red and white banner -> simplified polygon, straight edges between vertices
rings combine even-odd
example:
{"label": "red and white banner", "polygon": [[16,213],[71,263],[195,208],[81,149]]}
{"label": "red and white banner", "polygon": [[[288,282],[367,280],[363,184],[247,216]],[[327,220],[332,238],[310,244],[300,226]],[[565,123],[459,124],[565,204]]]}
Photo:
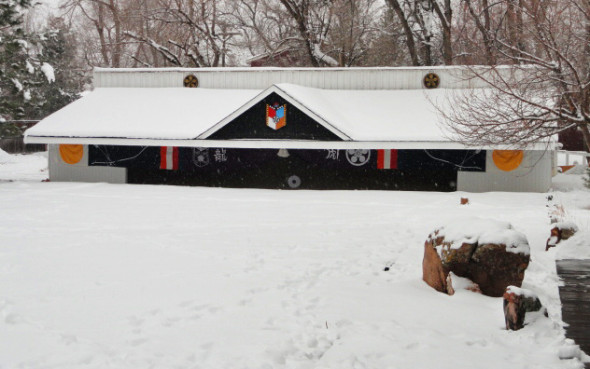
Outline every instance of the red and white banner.
{"label": "red and white banner", "polygon": [[179,158],[178,151],[178,147],[161,147],[161,153],[160,169],[167,170],[178,170],[178,161],[179,163],[178,156]]}
{"label": "red and white banner", "polygon": [[397,169],[398,161],[398,151],[394,149],[390,150],[378,150],[377,167],[379,169]]}

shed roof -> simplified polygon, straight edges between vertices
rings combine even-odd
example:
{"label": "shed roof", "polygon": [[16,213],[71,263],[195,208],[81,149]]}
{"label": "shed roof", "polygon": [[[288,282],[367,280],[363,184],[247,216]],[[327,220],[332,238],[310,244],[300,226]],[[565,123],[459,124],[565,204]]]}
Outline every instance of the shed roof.
{"label": "shed roof", "polygon": [[[441,73],[441,88],[433,90],[421,89],[420,82],[426,70],[418,68],[347,69],[291,69],[287,68],[192,70],[179,69],[131,70],[95,70],[95,82],[99,88],[46,118],[25,133],[26,143],[68,143],[87,144],[262,148],[431,148],[464,149],[464,145],[453,141],[440,123],[434,103],[443,110],[448,104],[447,95],[477,93],[485,91],[470,78],[464,79],[464,68],[437,68],[436,73]],[[208,139],[218,130],[274,92],[342,140],[326,142],[314,140],[280,139]],[[197,73],[201,83],[199,88],[174,87],[188,73]],[[261,123],[265,125],[265,118],[261,116]],[[539,147],[547,148],[543,142]]]}
{"label": "shed roof", "polygon": [[[412,142],[419,146],[429,142],[450,143],[438,121],[436,111],[431,102],[445,96],[445,90],[325,90],[289,84],[278,84],[264,90],[191,89],[183,88],[100,88],[48,117],[26,132],[27,142],[70,142],[79,139],[101,139],[115,143],[124,140],[203,140],[244,111],[273,92],[277,93],[345,141],[354,142]],[[264,116],[260,121],[264,125]]]}
{"label": "shed roof", "polygon": [[[433,102],[442,107],[450,90],[336,90],[320,89],[290,84],[278,84],[262,91],[258,90],[167,88],[99,88],[48,117],[25,132],[26,143],[60,143],[221,147],[266,148],[439,148],[457,149],[466,147],[462,144],[453,142],[439,121]],[[343,140],[338,142],[287,140],[207,140],[209,136],[271,93],[277,93]],[[472,90],[455,90],[451,93],[473,93]],[[261,116],[261,125],[266,122]]]}
{"label": "shed roof", "polygon": [[175,88],[99,88],[49,116],[27,131],[26,135],[29,140],[45,137],[84,138],[167,139],[178,140],[195,138],[261,92],[254,90],[234,90]]}

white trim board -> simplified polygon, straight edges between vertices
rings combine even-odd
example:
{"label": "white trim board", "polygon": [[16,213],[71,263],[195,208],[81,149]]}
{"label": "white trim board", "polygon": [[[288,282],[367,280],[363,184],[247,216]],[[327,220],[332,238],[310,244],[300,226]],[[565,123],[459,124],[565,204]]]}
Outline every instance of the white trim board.
{"label": "white trim board", "polygon": [[[27,135],[25,139],[25,144],[71,144],[96,145],[143,146],[157,146],[198,147],[221,148],[266,149],[371,149],[404,149],[457,150],[514,150],[513,146],[504,145],[492,146],[467,146],[457,142],[439,141],[317,141],[295,140],[204,140],[200,139],[192,140],[146,139],[95,137],[61,137],[33,136]],[[538,143],[524,149],[538,151],[553,150],[555,145],[544,143]]]}

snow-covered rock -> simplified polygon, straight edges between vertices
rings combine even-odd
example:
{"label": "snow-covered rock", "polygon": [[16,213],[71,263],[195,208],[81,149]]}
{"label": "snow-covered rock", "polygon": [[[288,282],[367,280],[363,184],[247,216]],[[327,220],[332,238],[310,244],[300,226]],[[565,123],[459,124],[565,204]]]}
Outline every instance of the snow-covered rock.
{"label": "snow-covered rock", "polygon": [[563,240],[566,240],[572,237],[579,230],[576,224],[570,221],[565,221],[553,224],[553,227],[550,232],[550,236],[546,243],[546,251],[555,246]]}
{"label": "snow-covered rock", "polygon": [[507,330],[518,330],[524,328],[526,314],[529,312],[535,312],[542,309],[542,305],[538,297],[532,291],[514,286],[508,286],[503,296],[504,300],[503,303],[506,327]]}
{"label": "snow-covered rock", "polygon": [[490,219],[486,219],[475,217],[469,218],[460,218],[440,228],[437,234],[438,237],[443,237],[451,249],[461,247],[464,243],[495,244],[503,244],[507,246],[506,252],[514,253],[529,254],[530,250],[526,236],[520,232],[514,230],[511,224],[507,222]]}
{"label": "snow-covered rock", "polygon": [[[463,220],[458,220],[441,227],[429,235],[425,245],[423,268],[423,279],[431,286],[439,291],[448,293],[452,288],[448,283],[447,278],[450,272],[462,277],[468,278],[479,286],[483,294],[496,297],[502,296],[507,286],[512,285],[520,286],[524,278],[524,272],[528,265],[530,258],[530,249],[525,235],[513,229],[509,223],[485,219],[474,218]],[[435,249],[438,259],[432,254]]]}

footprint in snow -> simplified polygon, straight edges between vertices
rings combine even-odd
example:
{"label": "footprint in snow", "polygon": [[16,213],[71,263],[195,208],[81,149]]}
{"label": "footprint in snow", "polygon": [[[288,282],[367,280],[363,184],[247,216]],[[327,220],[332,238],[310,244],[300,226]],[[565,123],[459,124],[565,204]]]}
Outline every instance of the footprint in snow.
{"label": "footprint in snow", "polygon": [[78,341],[77,337],[73,335],[62,334],[61,337],[62,342],[66,344],[66,345],[70,345],[74,343],[77,343]]}
{"label": "footprint in snow", "polygon": [[174,318],[168,318],[162,321],[162,325],[166,327],[171,327],[175,325],[176,323],[180,321],[180,318],[176,317],[172,317]]}
{"label": "footprint in snow", "polygon": [[129,344],[134,347],[136,347],[144,344],[148,342],[149,340],[145,338],[139,338],[141,339],[137,339],[129,341]]}
{"label": "footprint in snow", "polygon": [[11,325],[15,325],[23,322],[23,318],[19,315],[14,313],[8,313],[4,318],[4,322],[7,324]]}
{"label": "footprint in snow", "polygon": [[128,318],[129,324],[134,327],[139,327],[144,323],[144,319],[139,318],[135,316]]}

